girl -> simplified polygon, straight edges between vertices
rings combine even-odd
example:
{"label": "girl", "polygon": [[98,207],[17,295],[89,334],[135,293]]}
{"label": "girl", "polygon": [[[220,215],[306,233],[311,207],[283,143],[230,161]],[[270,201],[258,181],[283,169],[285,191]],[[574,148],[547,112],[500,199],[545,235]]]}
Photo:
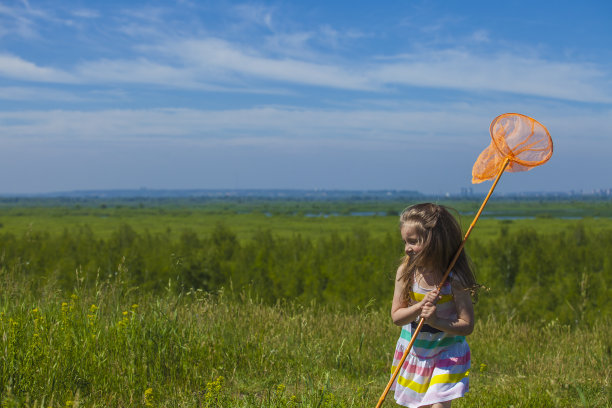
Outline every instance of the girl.
{"label": "girl", "polygon": [[405,256],[397,271],[391,314],[394,323],[403,327],[397,343],[392,371],[394,371],[411,339],[412,332],[416,329],[418,318],[426,320],[392,388],[398,404],[410,407],[450,408],[452,400],[463,396],[468,390],[468,373],[470,366],[470,352],[465,336],[472,332],[474,325],[474,314],[470,290],[476,287],[475,279],[464,251],[460,255],[450,275],[439,293],[437,287],[462,241],[461,228],[456,220],[445,207],[430,203],[415,205],[404,210],[400,217],[400,231],[405,247]]}

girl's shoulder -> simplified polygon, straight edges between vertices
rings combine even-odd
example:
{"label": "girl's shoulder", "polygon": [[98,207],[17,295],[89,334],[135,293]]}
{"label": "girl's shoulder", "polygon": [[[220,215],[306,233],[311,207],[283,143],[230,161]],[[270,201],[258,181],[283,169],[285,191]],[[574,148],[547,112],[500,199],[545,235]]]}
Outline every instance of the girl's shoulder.
{"label": "girl's shoulder", "polygon": [[455,298],[460,297],[466,299],[470,299],[470,303],[476,303],[478,296],[478,292],[479,284],[469,284],[463,279],[456,277],[452,279],[450,288],[451,292]]}
{"label": "girl's shoulder", "polygon": [[449,275],[449,277],[448,281],[453,290],[457,289],[458,290],[462,290],[466,289],[469,285],[466,284],[465,279],[463,279],[461,275],[457,273],[453,270]]}
{"label": "girl's shoulder", "polygon": [[402,280],[402,279],[405,275],[407,270],[407,266],[403,263],[399,265],[396,272],[396,280]]}

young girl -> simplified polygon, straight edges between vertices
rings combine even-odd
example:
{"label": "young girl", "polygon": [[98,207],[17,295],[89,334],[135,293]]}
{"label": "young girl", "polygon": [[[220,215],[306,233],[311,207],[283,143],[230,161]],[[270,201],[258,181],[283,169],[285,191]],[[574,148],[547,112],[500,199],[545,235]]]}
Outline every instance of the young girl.
{"label": "young girl", "polygon": [[400,231],[405,247],[405,256],[397,271],[391,315],[394,323],[403,327],[396,347],[392,372],[395,370],[418,324],[418,318],[426,320],[392,387],[398,404],[411,407],[449,408],[452,400],[463,396],[468,390],[468,373],[470,366],[470,352],[465,336],[472,332],[474,325],[474,314],[470,290],[477,285],[464,250],[439,293],[437,287],[462,241],[461,227],[445,207],[425,202],[405,209],[400,217]]}

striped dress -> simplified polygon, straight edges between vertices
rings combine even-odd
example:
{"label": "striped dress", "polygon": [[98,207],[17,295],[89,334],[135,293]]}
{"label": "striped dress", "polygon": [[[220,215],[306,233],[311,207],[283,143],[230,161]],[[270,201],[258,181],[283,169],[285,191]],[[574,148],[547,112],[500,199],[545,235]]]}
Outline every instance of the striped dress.
{"label": "striped dress", "polygon": [[[396,402],[401,405],[414,408],[439,402],[449,401],[463,396],[468,390],[468,376],[470,365],[470,350],[464,336],[458,336],[446,333],[424,324],[398,375],[391,389],[394,390]],[[441,293],[442,297],[437,304],[436,315],[440,318],[454,320],[457,316],[450,283],[447,282],[442,288]],[[397,343],[393,361],[392,372],[394,372],[410,341],[412,333],[418,325],[414,322],[403,327]],[[413,286],[414,297],[418,301],[422,300],[429,289],[423,289],[416,282]]]}

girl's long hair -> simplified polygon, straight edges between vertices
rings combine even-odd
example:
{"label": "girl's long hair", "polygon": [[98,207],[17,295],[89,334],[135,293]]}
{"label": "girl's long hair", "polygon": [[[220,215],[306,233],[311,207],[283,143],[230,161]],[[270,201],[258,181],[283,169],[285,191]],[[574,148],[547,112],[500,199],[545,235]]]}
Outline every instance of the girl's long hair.
{"label": "girl's long hair", "polygon": [[[417,270],[426,270],[434,272],[439,284],[451,261],[463,240],[461,228],[457,220],[446,207],[431,203],[421,203],[407,208],[400,214],[400,229],[407,224],[413,225],[419,238],[422,249],[417,253],[410,257],[406,255],[402,259],[402,273],[400,278],[405,282],[403,297],[408,302],[413,302],[412,288]],[[467,290],[470,290],[475,298],[477,286],[476,280],[472,270],[471,264],[464,250],[462,250],[453,268],[452,279],[456,281]]]}

